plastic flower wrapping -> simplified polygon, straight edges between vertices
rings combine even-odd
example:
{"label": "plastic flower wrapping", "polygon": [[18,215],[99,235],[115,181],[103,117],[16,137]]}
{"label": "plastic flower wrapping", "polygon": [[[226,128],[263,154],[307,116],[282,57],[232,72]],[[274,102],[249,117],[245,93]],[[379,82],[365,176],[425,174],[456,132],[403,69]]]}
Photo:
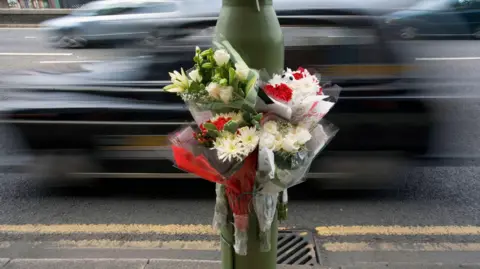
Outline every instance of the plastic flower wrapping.
{"label": "plastic flower wrapping", "polygon": [[[339,95],[339,87],[321,87],[319,77],[310,74],[307,70],[300,68],[295,71],[288,69],[283,72],[269,77],[266,72],[249,68],[240,56],[227,41],[215,42],[213,47],[203,51],[197,47],[193,59],[193,67],[187,70],[173,71],[170,75],[172,83],[162,90],[175,93],[181,97],[192,114],[195,124],[184,127],[170,135],[174,161],[177,168],[216,183],[216,200],[213,225],[216,230],[233,223],[235,230],[235,241],[233,247],[238,255],[247,255],[247,247],[250,211],[255,211],[260,229],[259,237],[262,243],[262,251],[270,251],[270,228],[277,211],[279,220],[286,220],[288,198],[287,189],[304,181],[311,164],[317,155],[335,135],[337,128],[323,118],[333,106]],[[228,218],[232,213],[233,219]]]}

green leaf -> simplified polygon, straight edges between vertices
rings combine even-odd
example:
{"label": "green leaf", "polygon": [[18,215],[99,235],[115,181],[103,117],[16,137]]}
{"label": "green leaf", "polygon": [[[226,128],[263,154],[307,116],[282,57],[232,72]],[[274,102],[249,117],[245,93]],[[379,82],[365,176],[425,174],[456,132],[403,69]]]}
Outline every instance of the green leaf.
{"label": "green leaf", "polygon": [[251,114],[256,114],[256,113],[255,109],[247,104],[243,104],[242,106],[242,110],[243,110]]}
{"label": "green leaf", "polygon": [[252,119],[251,114],[247,112],[243,112],[242,116],[244,121],[246,122],[250,122]]}
{"label": "green leaf", "polygon": [[215,138],[219,136],[220,133],[217,131],[207,130],[207,135],[215,139]]}
{"label": "green leaf", "polygon": [[253,89],[256,84],[257,80],[257,76],[252,77],[249,81],[248,81],[246,86],[245,93],[248,95],[251,90]]}
{"label": "green leaf", "polygon": [[213,68],[213,64],[208,62],[206,63],[204,63],[202,64],[202,68],[209,69]]}
{"label": "green leaf", "polygon": [[206,122],[208,123],[205,123],[203,124],[204,128],[208,130],[209,131],[218,131],[217,127],[214,124],[210,123]]}
{"label": "green leaf", "polygon": [[238,123],[232,120],[231,120],[225,124],[223,129],[226,131],[227,131],[234,134],[237,130],[239,126]]}
{"label": "green leaf", "polygon": [[255,121],[260,122],[263,116],[263,114],[261,113],[257,113],[259,114],[256,114],[253,118]]}
{"label": "green leaf", "polygon": [[229,81],[230,85],[232,85],[234,80],[235,80],[236,76],[235,68],[234,70],[231,66],[229,69]]}

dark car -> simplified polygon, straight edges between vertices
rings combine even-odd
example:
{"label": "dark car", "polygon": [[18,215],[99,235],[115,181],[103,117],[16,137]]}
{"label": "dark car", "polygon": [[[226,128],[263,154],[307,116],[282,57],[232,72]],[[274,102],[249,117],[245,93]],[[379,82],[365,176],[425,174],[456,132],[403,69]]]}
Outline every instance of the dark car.
{"label": "dark car", "polygon": [[[154,178],[191,177],[172,166],[168,160],[169,152],[167,134],[192,120],[182,101],[174,95],[160,92],[160,88],[167,83],[167,71],[192,66],[193,49],[195,45],[209,46],[211,29],[215,22],[215,16],[204,16],[184,20],[159,50],[147,56],[102,63],[81,65],[66,71],[25,70],[1,78],[4,89],[13,89],[4,94],[6,100],[0,104],[5,128],[17,134],[12,136],[23,141],[33,156],[34,175],[64,179],[68,176],[93,177]],[[278,9],[279,19],[284,29],[286,46],[286,66],[294,68],[300,65],[323,74],[322,81],[336,83],[343,88],[340,100],[327,118],[340,128],[340,132],[313,165],[310,176],[335,183],[342,179],[363,176],[370,179],[374,176],[393,175],[396,168],[425,155],[428,151],[433,123],[433,115],[426,98],[410,83],[402,82],[402,65],[377,24],[377,20],[361,12],[343,9],[315,8],[311,5],[299,5],[293,9]]]}
{"label": "dark car", "polygon": [[480,38],[480,1],[468,0],[425,0],[405,10],[394,12],[386,16],[385,21],[390,31],[396,36],[402,39],[410,39],[432,37],[472,37],[476,39]]}

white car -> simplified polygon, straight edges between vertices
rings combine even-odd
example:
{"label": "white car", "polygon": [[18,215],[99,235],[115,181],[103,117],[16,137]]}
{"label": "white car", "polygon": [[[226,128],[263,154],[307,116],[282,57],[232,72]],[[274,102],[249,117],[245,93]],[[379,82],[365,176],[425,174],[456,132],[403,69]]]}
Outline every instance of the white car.
{"label": "white car", "polygon": [[[91,41],[141,40],[148,45],[155,45],[161,37],[167,34],[163,31],[168,31],[171,25],[172,19],[176,18],[188,16],[189,9],[199,10],[197,8],[213,7],[209,2],[197,1],[192,0],[188,1],[160,0],[101,0],[88,3],[80,8],[75,10],[70,14],[66,16],[49,20],[42,23],[42,27],[45,29],[48,42],[53,45],[59,47],[84,47]],[[219,1],[211,1],[220,5]]]}

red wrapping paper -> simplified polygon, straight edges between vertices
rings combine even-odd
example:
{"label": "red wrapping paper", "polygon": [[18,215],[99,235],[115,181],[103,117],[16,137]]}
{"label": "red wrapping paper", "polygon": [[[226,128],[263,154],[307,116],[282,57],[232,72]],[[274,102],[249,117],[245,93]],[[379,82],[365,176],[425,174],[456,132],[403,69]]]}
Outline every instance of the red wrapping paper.
{"label": "red wrapping paper", "polygon": [[256,173],[258,155],[257,151],[252,152],[244,161],[242,166],[234,175],[227,179],[226,179],[211,166],[203,155],[196,156],[186,149],[176,146],[172,146],[172,149],[176,165],[183,170],[196,175],[211,182],[224,184],[228,202],[233,213],[237,215],[243,215],[248,214],[249,208],[252,198]]}

